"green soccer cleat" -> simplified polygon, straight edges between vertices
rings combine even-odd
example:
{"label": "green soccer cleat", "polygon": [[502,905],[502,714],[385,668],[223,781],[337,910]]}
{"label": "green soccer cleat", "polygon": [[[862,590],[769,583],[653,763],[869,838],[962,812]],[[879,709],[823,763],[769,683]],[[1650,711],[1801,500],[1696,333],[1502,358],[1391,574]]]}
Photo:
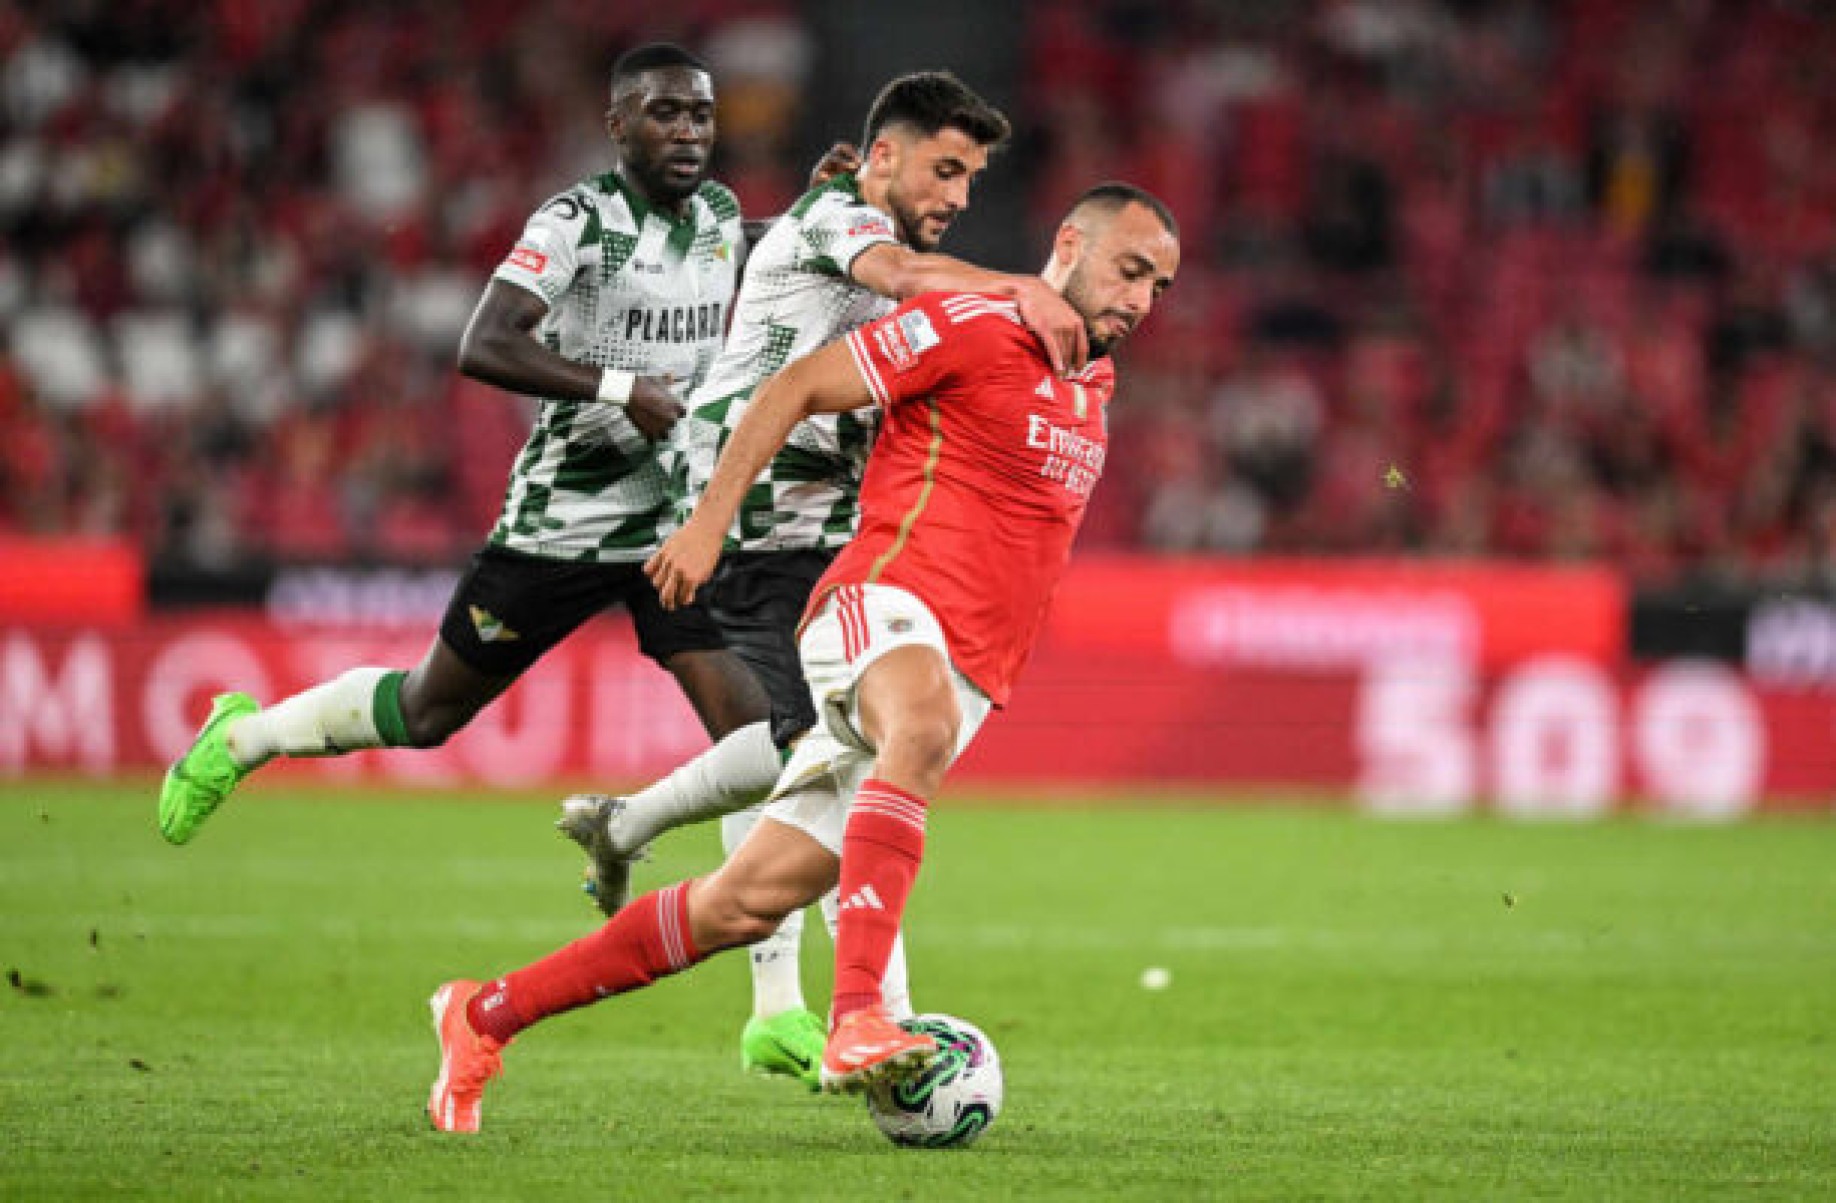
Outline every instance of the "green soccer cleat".
{"label": "green soccer cleat", "polygon": [[209,716],[189,749],[168,771],[161,786],[157,821],[162,835],[168,842],[179,846],[191,840],[198,829],[249,772],[237,765],[227,750],[224,733],[230,720],[258,712],[261,706],[246,693],[232,692],[215,696]]}
{"label": "green soccer cleat", "polygon": [[827,1037],[824,1021],[810,1011],[801,1008],[781,1012],[768,1018],[755,1017],[749,1020],[742,1034],[741,1063],[744,1070],[764,1074],[781,1074],[798,1079],[812,1091],[820,1090],[820,1063]]}

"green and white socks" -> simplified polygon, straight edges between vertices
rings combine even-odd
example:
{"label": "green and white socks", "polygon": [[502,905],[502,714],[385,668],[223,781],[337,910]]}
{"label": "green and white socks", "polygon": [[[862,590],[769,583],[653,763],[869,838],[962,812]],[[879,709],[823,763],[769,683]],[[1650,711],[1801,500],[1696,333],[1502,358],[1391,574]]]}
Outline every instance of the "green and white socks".
{"label": "green and white socks", "polygon": [[363,749],[406,746],[409,742],[400,702],[400,691],[406,672],[362,666],[232,723],[225,731],[225,746],[240,768],[251,770],[278,756],[297,757],[326,757]]}

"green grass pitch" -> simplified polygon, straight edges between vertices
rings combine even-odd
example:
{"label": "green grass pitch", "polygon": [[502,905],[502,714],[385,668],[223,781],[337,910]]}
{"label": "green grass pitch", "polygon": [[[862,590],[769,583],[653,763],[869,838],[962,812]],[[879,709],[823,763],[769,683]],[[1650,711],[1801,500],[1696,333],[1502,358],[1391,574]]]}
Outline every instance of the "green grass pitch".
{"label": "green grass pitch", "polygon": [[[1500,1199],[1828,1198],[1836,1195],[1836,822],[1768,819],[1734,827],[1378,822],[1335,810],[1107,802],[1053,807],[939,805],[908,932],[918,1004],[971,1018],[995,1037],[1007,1067],[1007,1111],[978,1146],[960,1152],[899,1151],[880,1137],[855,1101],[824,1098],[737,1071],[737,1035],[750,1001],[743,959],[730,955],[654,989],[553,1020],[516,1042],[475,1139],[432,1133],[420,1112],[436,1061],[424,1000],[442,978],[511,968],[594,926],[572,849],[549,829],[550,803],[537,797],[311,792],[257,782],[183,850],[163,846],[153,829],[152,783],[13,782],[0,791],[0,1198],[458,1199]],[[651,886],[713,865],[719,844],[712,828],[669,836],[639,882]],[[813,938],[805,986],[826,1004],[828,940]],[[1168,989],[1141,987],[1148,966],[1171,970]]]}

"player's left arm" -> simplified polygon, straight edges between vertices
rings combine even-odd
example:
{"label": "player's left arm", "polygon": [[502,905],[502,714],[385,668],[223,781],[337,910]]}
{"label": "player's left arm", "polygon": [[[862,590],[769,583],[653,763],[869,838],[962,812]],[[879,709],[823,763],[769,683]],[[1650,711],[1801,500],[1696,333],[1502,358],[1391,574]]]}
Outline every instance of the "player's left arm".
{"label": "player's left arm", "polygon": [[713,573],[726,535],[748,490],[783,446],[798,423],[810,415],[859,409],[876,400],[844,339],[838,340],[794,362],[762,383],[718,458],[712,477],[687,521],[647,562],[644,569],[668,610],[688,603]]}

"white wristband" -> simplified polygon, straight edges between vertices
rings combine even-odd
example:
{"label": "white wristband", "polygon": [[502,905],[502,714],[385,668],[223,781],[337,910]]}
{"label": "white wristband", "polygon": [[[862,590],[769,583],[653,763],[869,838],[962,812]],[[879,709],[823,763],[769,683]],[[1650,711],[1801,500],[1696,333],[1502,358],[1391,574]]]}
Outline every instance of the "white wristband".
{"label": "white wristband", "polygon": [[623,406],[629,401],[636,379],[635,373],[627,371],[609,368],[604,370],[600,379],[596,395],[598,400],[613,405]]}

